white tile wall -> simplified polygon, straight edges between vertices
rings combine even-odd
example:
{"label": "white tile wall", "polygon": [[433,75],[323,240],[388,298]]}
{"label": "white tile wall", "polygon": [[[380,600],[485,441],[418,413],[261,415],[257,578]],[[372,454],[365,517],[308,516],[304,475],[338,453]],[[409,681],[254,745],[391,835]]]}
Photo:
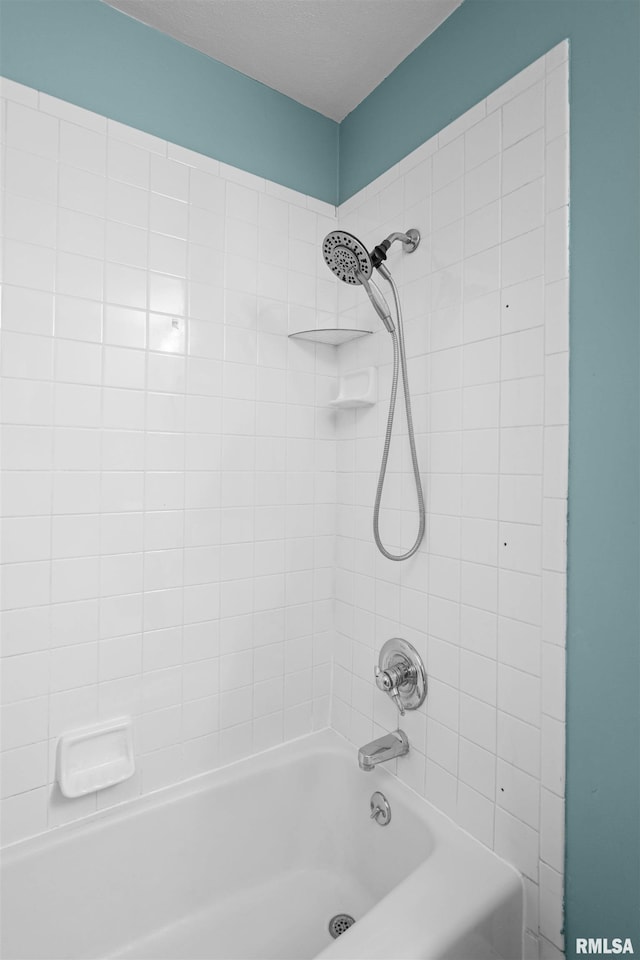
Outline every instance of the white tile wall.
{"label": "white tile wall", "polygon": [[[1,129],[5,244],[2,304],[2,574],[3,578],[2,743],[2,842],[6,844],[326,725],[329,705],[335,451],[332,418],[324,412],[335,374],[334,348],[286,340],[288,331],[334,319],[337,291],[318,255],[319,241],[335,223],[334,208],[12,82],[2,81],[6,120]],[[55,743],[61,732],[122,714],[134,716],[138,768],[134,781],[76,801],[62,800],[54,782]]]}
{"label": "white tile wall", "polygon": [[[336,351],[342,371],[375,364],[380,374],[380,395],[386,397],[390,378],[389,341],[359,291],[338,284],[325,272],[318,241],[336,224],[333,207],[39,93],[3,80],[6,125],[1,128],[4,173],[4,287],[2,296],[3,562],[2,841],[8,843],[325,725],[332,694],[332,724],[357,745],[397,725],[393,705],[371,683],[378,647],[389,636],[401,634],[425,656],[430,679],[426,707],[402,720],[413,747],[397,775],[525,874],[528,956],[559,955],[564,807],[564,671],[568,392],[568,45],[561,44],[338,209],[339,223],[372,243],[392,230],[418,225],[421,248],[410,258],[393,249],[390,264],[401,288],[419,454],[429,510],[425,546],[406,564],[389,563],[372,544],[371,513],[387,407],[326,412],[335,377],[336,350],[287,340],[287,331],[341,323],[377,331]],[[55,740],[64,730],[130,712],[140,761],[134,781],[78,801],[63,801],[53,782]],[[413,542],[416,521],[406,448],[393,444],[381,525],[383,537],[396,550]]]}
{"label": "white tile wall", "polygon": [[[339,224],[373,245],[390,231],[419,227],[423,242],[411,257],[392,247],[388,265],[399,282],[405,314],[411,388],[428,515],[425,544],[411,560],[397,565],[378,556],[371,535],[372,505],[386,419],[391,346],[362,292],[340,285],[340,323],[375,328],[374,336],[339,348],[341,371],[377,364],[383,398],[374,409],[340,411],[337,427],[338,507],[333,725],[357,745],[397,725],[395,709],[373,684],[373,668],[381,643],[392,635],[405,636],[425,657],[430,683],[426,706],[401,720],[412,744],[409,758],[397,762],[397,775],[524,873],[527,896],[527,957],[557,955],[563,950],[562,913],[564,794],[564,675],[568,413],[568,44],[562,43],[339,208]],[[383,539],[396,550],[414,542],[416,519],[406,440],[393,445],[381,520]]]}

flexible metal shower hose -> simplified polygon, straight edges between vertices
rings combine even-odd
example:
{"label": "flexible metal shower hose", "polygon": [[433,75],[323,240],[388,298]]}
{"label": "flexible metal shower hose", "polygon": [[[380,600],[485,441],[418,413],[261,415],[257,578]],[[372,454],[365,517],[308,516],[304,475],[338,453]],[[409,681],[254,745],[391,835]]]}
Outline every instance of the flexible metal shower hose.
{"label": "flexible metal shower hose", "polygon": [[[425,528],[425,507],[416,450],[413,424],[401,309],[397,287],[390,274],[386,277],[392,288],[397,320],[397,331],[391,332],[393,347],[393,372],[385,439],[375,499],[373,522],[373,530],[375,542],[379,550],[388,560],[401,561],[410,558],[418,550],[424,536]],[[390,553],[382,543],[379,532],[379,514],[390,450],[399,376],[399,366],[401,370],[410,450],[419,511],[419,529],[413,546],[406,552],[398,555]]]}

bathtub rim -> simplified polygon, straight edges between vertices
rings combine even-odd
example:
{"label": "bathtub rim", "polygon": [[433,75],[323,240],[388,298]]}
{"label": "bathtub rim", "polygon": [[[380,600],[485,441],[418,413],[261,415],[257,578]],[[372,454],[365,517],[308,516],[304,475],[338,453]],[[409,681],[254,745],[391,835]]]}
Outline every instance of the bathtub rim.
{"label": "bathtub rim", "polygon": [[[8,865],[42,849],[57,846],[68,837],[80,836],[106,821],[114,824],[198,793],[224,786],[233,781],[246,780],[261,773],[313,755],[337,756],[357,765],[357,747],[331,727],[325,727],[216,768],[150,792],[92,812],[86,816],[48,829],[31,837],[20,839],[0,848],[0,866]],[[466,838],[471,847],[488,854],[503,864],[519,878],[520,874],[514,866],[487,847],[466,830],[400,778],[380,764],[375,769],[375,774],[401,791],[404,803],[422,820],[429,824],[434,840],[434,847],[441,847],[442,839],[437,827],[442,827],[445,836],[460,834]],[[361,776],[370,776],[364,771]]]}
{"label": "bathtub rim", "polygon": [[[180,781],[99,809],[77,819],[52,827],[32,836],[20,839],[0,847],[0,864],[12,862],[23,854],[35,853],[42,848],[56,845],[68,837],[80,835],[107,820],[114,823],[198,793],[224,786],[232,781],[246,779],[265,770],[274,768],[273,757],[277,759],[275,766],[282,766],[298,757],[310,756],[310,752],[328,755],[347,755],[347,751],[338,749],[343,737],[328,727],[270,747],[256,754],[252,754]],[[306,743],[317,744],[316,748],[303,749]]]}

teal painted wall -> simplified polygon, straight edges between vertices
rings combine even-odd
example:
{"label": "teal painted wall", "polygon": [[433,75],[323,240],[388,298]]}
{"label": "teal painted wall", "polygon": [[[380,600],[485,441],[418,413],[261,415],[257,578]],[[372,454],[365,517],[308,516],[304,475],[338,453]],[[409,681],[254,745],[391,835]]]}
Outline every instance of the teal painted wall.
{"label": "teal painted wall", "polygon": [[250,78],[122,14],[98,0],[0,0],[0,74],[119,121],[331,203],[336,201],[338,124]]}
{"label": "teal painted wall", "polygon": [[468,0],[343,121],[340,130],[340,197],[347,198],[562,39],[570,38],[571,177],[570,380],[570,465],[568,575],[566,954],[573,957],[576,937],[634,937],[635,954],[640,953],[640,765],[639,462],[640,195],[639,190],[640,90],[640,7],[635,0],[612,2],[573,0]]}

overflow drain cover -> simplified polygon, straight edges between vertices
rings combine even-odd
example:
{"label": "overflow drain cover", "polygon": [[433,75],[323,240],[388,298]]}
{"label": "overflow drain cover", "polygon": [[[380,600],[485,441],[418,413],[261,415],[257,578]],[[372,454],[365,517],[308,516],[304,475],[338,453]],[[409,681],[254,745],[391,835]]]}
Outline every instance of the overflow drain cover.
{"label": "overflow drain cover", "polygon": [[337,938],[352,926],[355,922],[354,918],[347,914],[341,913],[343,914],[338,914],[331,918],[328,927],[330,933],[333,938]]}

